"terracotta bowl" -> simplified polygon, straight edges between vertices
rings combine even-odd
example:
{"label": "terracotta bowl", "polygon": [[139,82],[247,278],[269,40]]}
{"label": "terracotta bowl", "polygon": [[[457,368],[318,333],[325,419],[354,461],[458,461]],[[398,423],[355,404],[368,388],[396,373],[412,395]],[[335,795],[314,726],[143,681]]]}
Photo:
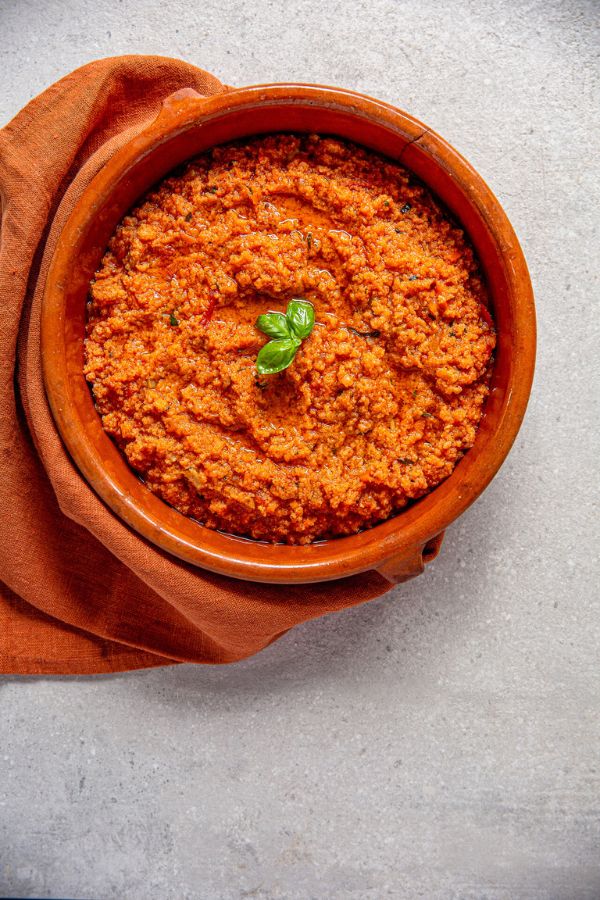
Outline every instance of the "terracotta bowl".
{"label": "terracotta bowl", "polygon": [[[518,432],[529,397],[535,358],[535,314],[531,285],[524,257],[511,225],[496,198],[478,174],[447,142],[409,115],[389,105],[349,91],[312,85],[275,84],[243,88],[205,99],[186,89],[167,101],[156,120],[111,158],[83,193],[59,239],[47,281],[42,322],[42,347],[46,390],[56,423],[72,458],[97,495],[134,530],[165,551],[208,570],[252,581],[291,583],[323,581],[374,569],[393,582],[416,576],[438,552],[444,529],[476,499],[498,471]],[[464,227],[476,249],[489,287],[498,340],[492,387],[475,444],[443,484],[398,515],[362,533],[300,547],[268,544],[211,531],[177,512],[147,490],[104,431],[82,372],[87,289],[117,222],[145,191],[175,166],[215,144],[260,133],[286,130],[334,134],[374,149],[403,164],[432,189]]]}

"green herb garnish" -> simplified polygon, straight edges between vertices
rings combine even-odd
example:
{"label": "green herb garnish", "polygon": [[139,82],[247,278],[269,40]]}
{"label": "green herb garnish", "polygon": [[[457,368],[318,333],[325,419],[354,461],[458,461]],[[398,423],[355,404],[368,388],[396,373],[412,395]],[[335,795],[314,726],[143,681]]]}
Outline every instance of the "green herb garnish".
{"label": "green herb garnish", "polygon": [[256,327],[272,339],[262,347],[257,356],[257,370],[260,375],[274,374],[287,368],[293,360],[303,340],[309,336],[314,326],[314,308],[311,303],[301,298],[294,298],[289,302],[285,315],[280,312],[272,312],[259,316],[256,321]]}
{"label": "green herb garnish", "polygon": [[284,313],[278,312],[264,314],[259,316],[256,321],[256,327],[270,338],[275,339],[285,339],[290,337],[290,328],[287,317]]}
{"label": "green herb garnish", "polygon": [[179,326],[180,322],[172,311],[169,315],[169,325],[175,327]]}
{"label": "green herb garnish", "polygon": [[287,339],[273,340],[269,341],[259,352],[257,359],[257,370],[261,375],[274,374],[279,372],[288,367],[293,360],[301,342],[288,337]]}
{"label": "green herb garnish", "polygon": [[288,305],[286,312],[286,317],[292,330],[299,339],[302,340],[309,336],[314,326],[315,317],[313,304],[301,298],[294,298]]}
{"label": "green herb garnish", "polygon": [[421,415],[424,418],[428,418],[426,419],[433,418],[433,416],[431,413],[427,412],[422,412]]}

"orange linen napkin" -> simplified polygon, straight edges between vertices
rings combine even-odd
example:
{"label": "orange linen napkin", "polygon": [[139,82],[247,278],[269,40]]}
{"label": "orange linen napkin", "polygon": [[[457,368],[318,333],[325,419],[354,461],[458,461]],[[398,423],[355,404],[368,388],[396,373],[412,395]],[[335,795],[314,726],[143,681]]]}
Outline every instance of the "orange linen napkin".
{"label": "orange linen napkin", "polygon": [[165,97],[186,86],[207,96],[226,89],[211,75],[181,61],[159,57],[125,56],[94,62],[69,75],[38,96],[0,132],[0,576],[0,671],[7,673],[91,674],[185,662],[226,663],[254,654],[299,622],[374,598],[390,587],[381,576],[371,573],[321,585],[279,586],[246,583],[207,573],[156,549],[123,524],[96,496],[73,465],[57,433],[44,393],[39,346],[40,310],[46,275],[58,234],[81,192],[114,152],[157,115]]}

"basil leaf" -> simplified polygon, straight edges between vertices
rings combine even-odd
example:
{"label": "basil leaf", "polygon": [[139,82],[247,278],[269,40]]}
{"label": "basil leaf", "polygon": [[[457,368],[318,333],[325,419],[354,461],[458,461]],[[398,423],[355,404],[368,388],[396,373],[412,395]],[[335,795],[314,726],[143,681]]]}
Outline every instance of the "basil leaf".
{"label": "basil leaf", "polygon": [[311,332],[314,326],[315,316],[313,305],[308,301],[298,298],[293,298],[287,306],[286,317],[292,331],[298,338],[303,339],[307,337]]}
{"label": "basil leaf", "polygon": [[290,326],[286,317],[282,312],[274,312],[258,316],[255,324],[258,329],[270,337],[277,339],[291,338]]}
{"label": "basil leaf", "polygon": [[258,354],[256,363],[258,372],[262,375],[269,374],[274,374],[288,367],[293,360],[298,348],[298,342],[291,338],[270,341],[262,347]]}

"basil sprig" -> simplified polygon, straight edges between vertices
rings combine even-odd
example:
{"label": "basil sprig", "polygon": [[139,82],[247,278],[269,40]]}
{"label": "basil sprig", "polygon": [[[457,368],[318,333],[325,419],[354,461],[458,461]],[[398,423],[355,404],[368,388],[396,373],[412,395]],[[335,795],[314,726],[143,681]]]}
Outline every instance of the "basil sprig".
{"label": "basil sprig", "polygon": [[272,312],[258,316],[255,326],[272,339],[261,348],[258,354],[256,363],[259,374],[264,375],[277,373],[288,367],[293,360],[303,340],[309,336],[314,326],[315,317],[314,308],[310,302],[300,298],[294,298],[289,303],[285,314],[278,312]]}

